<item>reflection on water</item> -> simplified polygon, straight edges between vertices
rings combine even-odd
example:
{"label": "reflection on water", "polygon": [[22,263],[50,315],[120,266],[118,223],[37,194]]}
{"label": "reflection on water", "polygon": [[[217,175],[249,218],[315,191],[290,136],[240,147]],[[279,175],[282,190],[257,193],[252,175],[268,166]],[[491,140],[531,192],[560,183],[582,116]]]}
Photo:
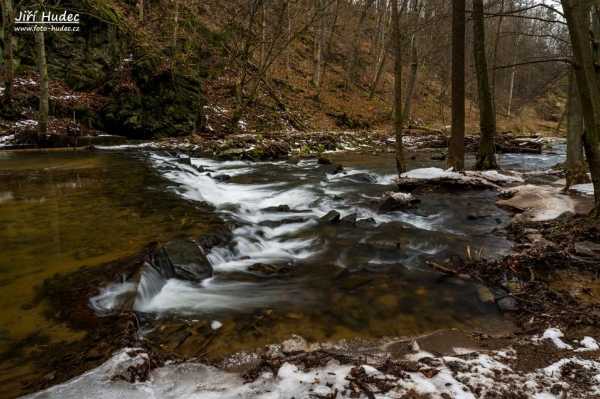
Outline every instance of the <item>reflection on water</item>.
{"label": "reflection on water", "polygon": [[[65,152],[0,153],[0,292],[0,354],[5,353],[31,334],[42,333],[51,337],[50,343],[82,339],[82,334],[52,322],[43,316],[44,305],[32,303],[36,288],[47,278],[56,274],[72,272],[85,265],[93,266],[135,253],[150,241],[164,242],[177,237],[205,233],[206,214],[164,190],[165,182],[154,174],[149,167],[136,156],[79,151]],[[9,359],[0,355],[0,394],[19,388],[19,379],[36,376],[31,364],[22,363],[36,347],[32,344],[24,348],[21,356]]]}

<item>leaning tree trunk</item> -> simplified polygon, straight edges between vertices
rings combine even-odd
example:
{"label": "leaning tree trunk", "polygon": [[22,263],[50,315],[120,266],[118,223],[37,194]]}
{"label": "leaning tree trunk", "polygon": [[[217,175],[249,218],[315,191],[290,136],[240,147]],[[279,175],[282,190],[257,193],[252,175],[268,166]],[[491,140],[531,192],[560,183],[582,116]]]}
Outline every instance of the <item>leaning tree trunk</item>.
{"label": "leaning tree trunk", "polygon": [[572,44],[572,64],[574,69],[581,101],[584,127],[583,143],[593,183],[595,201],[594,214],[596,218],[600,217],[600,92],[594,66],[594,59],[589,41],[589,3],[583,5],[581,0],[561,0]]}
{"label": "leaning tree trunk", "polygon": [[403,124],[402,117],[402,108],[401,104],[402,98],[402,78],[401,40],[399,22],[399,15],[397,2],[396,0],[392,0],[392,24],[394,47],[394,53],[395,57],[394,64],[394,90],[395,94],[394,98],[394,121],[396,145],[396,155],[395,153],[396,166],[399,176],[406,171],[402,138],[402,128]]}
{"label": "leaning tree trunk", "polygon": [[466,9],[465,4],[465,0],[453,0],[452,5],[452,125],[452,129],[448,153],[447,166],[459,171],[464,169],[464,147],[465,125],[465,15]]}
{"label": "leaning tree trunk", "polygon": [[566,177],[566,189],[575,184],[589,183],[590,180],[587,174],[587,169],[584,158],[582,141],[583,127],[583,121],[581,101],[579,95],[574,69],[571,68],[569,76],[569,88],[567,104],[567,144],[566,165],[565,169]]}
{"label": "leaning tree trunk", "polygon": [[45,133],[46,134],[47,130],[48,112],[49,108],[48,104],[49,90],[49,81],[45,48],[44,33],[43,31],[36,31],[36,42],[38,50],[39,91],[40,99],[38,117],[37,134],[38,143]]}
{"label": "leaning tree trunk", "polygon": [[485,44],[485,37],[483,13],[484,9],[483,4],[483,0],[473,0],[474,51],[474,55],[478,87],[480,116],[480,141],[478,150],[476,156],[476,162],[472,169],[479,170],[498,169],[494,151],[494,137],[496,130],[496,123],[492,95],[490,88],[487,67]]}

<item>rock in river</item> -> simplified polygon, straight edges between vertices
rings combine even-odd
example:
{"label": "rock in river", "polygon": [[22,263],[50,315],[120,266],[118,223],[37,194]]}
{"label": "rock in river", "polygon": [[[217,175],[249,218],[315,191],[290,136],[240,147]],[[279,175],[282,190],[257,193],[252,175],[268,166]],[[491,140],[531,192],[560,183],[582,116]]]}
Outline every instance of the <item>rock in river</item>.
{"label": "rock in river", "polygon": [[161,274],[167,278],[173,277],[194,282],[199,282],[212,276],[213,272],[213,268],[200,248],[194,242],[186,240],[181,240],[168,243],[154,253],[154,259],[155,267],[162,269]]}

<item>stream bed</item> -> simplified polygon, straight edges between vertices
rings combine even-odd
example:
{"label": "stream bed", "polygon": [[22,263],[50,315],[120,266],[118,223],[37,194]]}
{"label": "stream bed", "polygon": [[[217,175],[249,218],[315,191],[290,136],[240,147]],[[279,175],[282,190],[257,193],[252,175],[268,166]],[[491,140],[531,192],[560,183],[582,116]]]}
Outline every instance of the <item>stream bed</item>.
{"label": "stream bed", "polygon": [[[473,256],[494,257],[509,251],[510,245],[501,230],[512,216],[494,205],[496,193],[489,190],[419,196],[421,202],[408,212],[378,213],[382,192],[396,189],[393,155],[330,154],[334,165],[319,165],[316,159],[259,163],[193,158],[163,152],[133,153],[114,151],[37,153],[0,153],[0,202],[1,212],[0,297],[5,305],[0,311],[0,352],[11,356],[0,356],[1,383],[7,396],[18,389],[19,381],[36,373],[30,356],[40,349],[40,341],[27,340],[43,332],[46,344],[83,339],[82,333],[49,320],[45,303],[32,303],[37,288],[49,277],[100,264],[134,253],[151,240],[162,244],[178,240],[194,240],[228,225],[232,239],[206,253],[215,274],[200,282],[164,277],[157,273],[142,271],[140,284],[121,283],[108,287],[90,302],[101,315],[126,291],[135,298],[133,306],[148,340],[187,357],[196,356],[212,361],[241,349],[250,353],[257,347],[282,341],[296,334],[312,342],[418,334],[452,328],[499,332],[511,330],[513,324],[491,303],[483,302],[476,282],[449,278],[427,268],[426,260],[441,263],[453,256],[467,256],[467,246]],[[516,169],[547,168],[565,159],[563,153],[523,157],[510,155],[500,157],[501,164]],[[356,215],[357,223],[331,223],[318,220],[333,209],[345,217]],[[429,160],[427,154],[416,154],[407,167],[443,166],[443,162]],[[272,275],[256,272],[257,263],[285,271]],[[344,173],[332,174],[338,163],[344,167]],[[10,350],[19,344],[19,351]]]}

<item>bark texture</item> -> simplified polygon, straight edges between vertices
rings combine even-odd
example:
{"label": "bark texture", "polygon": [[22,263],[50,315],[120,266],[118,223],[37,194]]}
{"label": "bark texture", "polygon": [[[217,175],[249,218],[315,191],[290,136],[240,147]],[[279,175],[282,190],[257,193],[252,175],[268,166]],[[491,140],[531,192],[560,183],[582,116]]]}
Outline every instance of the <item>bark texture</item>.
{"label": "bark texture", "polygon": [[402,116],[402,108],[401,104],[402,100],[402,66],[401,39],[399,21],[399,14],[397,1],[393,0],[392,3],[392,24],[394,47],[394,53],[395,57],[394,64],[394,88],[395,96],[394,119],[396,146],[395,158],[397,171],[399,176],[406,171],[402,138],[402,129],[403,125]]}
{"label": "bark texture", "polygon": [[473,0],[474,51],[474,55],[478,87],[478,92],[480,115],[480,141],[478,150],[476,156],[476,162],[473,168],[477,170],[499,169],[494,152],[494,138],[496,130],[496,122],[495,113],[493,105],[492,92],[490,88],[487,67],[485,45],[484,12],[483,0]]}
{"label": "bark texture", "polygon": [[466,9],[465,4],[465,0],[453,0],[452,5],[452,128],[448,154],[447,166],[459,171],[464,170],[464,147],[465,125],[465,13]]}

